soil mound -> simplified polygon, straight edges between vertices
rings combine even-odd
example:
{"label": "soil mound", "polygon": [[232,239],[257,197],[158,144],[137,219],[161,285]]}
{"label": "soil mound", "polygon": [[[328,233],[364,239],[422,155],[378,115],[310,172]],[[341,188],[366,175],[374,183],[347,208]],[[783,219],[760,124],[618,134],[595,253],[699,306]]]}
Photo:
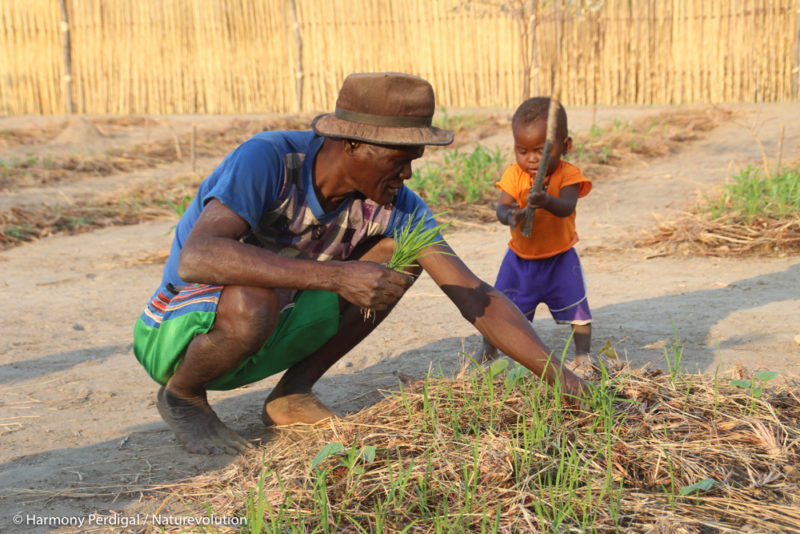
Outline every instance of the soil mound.
{"label": "soil mound", "polygon": [[90,121],[82,117],[71,117],[62,131],[57,135],[53,141],[56,144],[74,144],[83,146],[103,140],[104,136],[97,127],[93,125]]}

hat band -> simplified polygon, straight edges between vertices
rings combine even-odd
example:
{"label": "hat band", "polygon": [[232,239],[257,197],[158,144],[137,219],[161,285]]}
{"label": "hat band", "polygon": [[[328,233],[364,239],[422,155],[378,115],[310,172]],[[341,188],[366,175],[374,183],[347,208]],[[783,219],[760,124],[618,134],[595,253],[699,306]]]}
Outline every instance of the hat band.
{"label": "hat band", "polygon": [[377,126],[400,127],[430,127],[432,123],[432,117],[393,116],[379,115],[351,111],[336,107],[335,110],[335,116],[340,119],[352,122]]}

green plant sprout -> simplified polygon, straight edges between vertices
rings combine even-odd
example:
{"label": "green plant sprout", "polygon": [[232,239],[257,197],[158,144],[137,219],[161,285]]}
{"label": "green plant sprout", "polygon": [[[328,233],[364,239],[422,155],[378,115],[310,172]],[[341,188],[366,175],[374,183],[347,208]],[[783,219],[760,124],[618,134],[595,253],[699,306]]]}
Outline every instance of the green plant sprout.
{"label": "green plant sprout", "polygon": [[472,152],[464,152],[457,149],[445,150],[442,163],[430,162],[424,165],[419,171],[414,173],[409,181],[409,187],[417,192],[429,203],[434,205],[443,204],[450,207],[460,203],[472,204],[482,200],[495,191],[495,184],[506,164],[506,155],[501,148],[490,149],[478,143]]}
{"label": "green plant sprout", "polygon": [[672,323],[674,339],[670,349],[672,353],[671,357],[666,348],[664,350],[664,354],[670,378],[670,382],[674,385],[678,377],[682,372],[683,347],[680,342],[674,320],[672,320]]}
{"label": "green plant sprout", "polygon": [[359,462],[370,463],[375,460],[377,449],[375,446],[367,446],[356,448],[355,445],[349,448],[345,448],[341,443],[333,442],[326,445],[319,451],[310,464],[312,470],[319,466],[325,460],[333,456],[339,456],[339,461],[336,465],[340,465],[355,473],[363,472],[363,466],[357,465]]}
{"label": "green plant sprout", "polygon": [[193,198],[191,195],[185,195],[178,204],[169,200],[163,201],[171,207],[173,211],[179,218],[183,216],[190,203],[192,202]]}
{"label": "green plant sprout", "polygon": [[754,380],[740,379],[730,380],[728,384],[735,387],[751,389],[750,390],[752,398],[757,399],[761,397],[763,393],[763,386],[769,381],[777,377],[780,373],[773,371],[760,371],[754,375]]}
{"label": "green plant sprout", "polygon": [[710,490],[716,482],[716,480],[712,478],[705,478],[699,482],[682,488],[679,492],[679,496],[687,496],[697,492],[703,491],[704,492]]}

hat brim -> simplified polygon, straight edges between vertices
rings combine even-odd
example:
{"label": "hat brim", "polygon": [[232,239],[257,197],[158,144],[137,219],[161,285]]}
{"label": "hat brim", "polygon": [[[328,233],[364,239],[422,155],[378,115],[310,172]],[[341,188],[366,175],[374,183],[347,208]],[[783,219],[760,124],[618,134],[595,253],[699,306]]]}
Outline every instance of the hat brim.
{"label": "hat brim", "polygon": [[403,127],[379,126],[352,122],[338,118],[332,113],[318,115],[311,123],[312,130],[317,134],[323,136],[355,140],[369,143],[387,145],[436,145],[440,146],[452,144],[454,138],[453,133],[447,130],[432,126],[426,127]]}

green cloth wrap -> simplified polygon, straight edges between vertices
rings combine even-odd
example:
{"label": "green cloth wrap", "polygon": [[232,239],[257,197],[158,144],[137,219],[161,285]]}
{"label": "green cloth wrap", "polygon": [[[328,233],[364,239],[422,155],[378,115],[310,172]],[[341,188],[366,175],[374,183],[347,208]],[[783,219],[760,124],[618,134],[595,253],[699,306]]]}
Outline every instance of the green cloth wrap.
{"label": "green cloth wrap", "polygon": [[[281,312],[276,329],[258,352],[246,358],[237,368],[206,384],[206,390],[229,390],[258,381],[287,369],[307,357],[321,347],[339,330],[339,304],[337,294],[324,291],[310,290],[301,292],[297,295],[294,306]],[[194,311],[163,321],[158,329],[146,325],[140,317],[134,328],[134,353],[149,375],[158,383],[164,385],[175,372],[183,359],[189,344],[197,335],[206,333],[213,328],[216,312]]]}

